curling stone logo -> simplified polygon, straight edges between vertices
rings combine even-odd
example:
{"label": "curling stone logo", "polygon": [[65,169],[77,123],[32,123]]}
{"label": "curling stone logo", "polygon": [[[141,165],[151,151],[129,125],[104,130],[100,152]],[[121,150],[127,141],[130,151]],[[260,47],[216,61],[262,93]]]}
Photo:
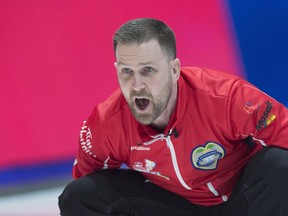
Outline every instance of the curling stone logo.
{"label": "curling stone logo", "polygon": [[223,147],[221,145],[214,142],[209,141],[202,146],[199,146],[192,150],[191,158],[193,166],[197,169],[206,170],[212,170],[216,169],[219,161],[221,159],[225,156],[225,151]]}

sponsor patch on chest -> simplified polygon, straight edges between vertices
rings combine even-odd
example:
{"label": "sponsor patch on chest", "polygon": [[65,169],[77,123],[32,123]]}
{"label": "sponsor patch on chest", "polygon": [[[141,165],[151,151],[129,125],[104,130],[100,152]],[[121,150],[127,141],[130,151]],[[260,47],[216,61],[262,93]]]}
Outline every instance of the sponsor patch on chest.
{"label": "sponsor patch on chest", "polygon": [[203,145],[198,146],[192,150],[191,155],[191,162],[193,166],[197,169],[204,170],[212,170],[216,169],[219,161],[221,159],[225,156],[225,149],[219,144],[215,142],[211,141],[207,142]]}

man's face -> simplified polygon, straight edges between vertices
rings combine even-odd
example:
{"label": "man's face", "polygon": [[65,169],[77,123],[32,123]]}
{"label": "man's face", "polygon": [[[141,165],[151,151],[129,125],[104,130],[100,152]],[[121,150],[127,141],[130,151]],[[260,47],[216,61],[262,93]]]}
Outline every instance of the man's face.
{"label": "man's face", "polygon": [[159,44],[156,40],[151,40],[141,44],[132,43],[134,44],[118,44],[116,52],[116,57],[117,61],[115,65],[121,90],[130,107],[131,112],[140,123],[148,125],[161,115],[167,106],[172,93],[172,85],[174,81],[172,76],[173,72],[173,67],[167,56],[163,52]]}

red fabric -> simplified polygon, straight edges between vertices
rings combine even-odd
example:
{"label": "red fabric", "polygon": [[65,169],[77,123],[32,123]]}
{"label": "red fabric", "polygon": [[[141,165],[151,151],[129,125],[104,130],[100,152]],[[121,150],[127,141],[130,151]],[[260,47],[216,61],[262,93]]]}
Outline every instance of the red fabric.
{"label": "red fabric", "polygon": [[[96,106],[91,115],[83,124],[80,134],[80,144],[76,162],[73,171],[74,178],[78,178],[99,169],[118,168],[124,161],[130,168],[140,171],[155,184],[179,194],[196,204],[207,206],[218,204],[224,201],[229,196],[239,177],[244,166],[254,153],[262,149],[263,145],[288,148],[288,113],[285,107],[241,78],[214,70],[195,68],[183,68],[178,83],[178,99],[175,111],[164,133],[160,134],[148,126],[143,126],[136,121],[130,111],[119,89],[104,102]],[[248,136],[254,139],[255,147],[251,150],[244,141]],[[171,132],[176,130],[177,134]]]}

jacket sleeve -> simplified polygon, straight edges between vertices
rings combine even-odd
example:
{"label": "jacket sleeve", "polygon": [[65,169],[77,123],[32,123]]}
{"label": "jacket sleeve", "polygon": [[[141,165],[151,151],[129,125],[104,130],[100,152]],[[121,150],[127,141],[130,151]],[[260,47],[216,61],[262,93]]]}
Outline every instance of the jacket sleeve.
{"label": "jacket sleeve", "polygon": [[76,179],[80,177],[102,169],[108,169],[118,168],[121,166],[121,162],[117,161],[111,154],[109,139],[108,139],[106,135],[107,133],[103,127],[99,117],[97,106],[93,111],[89,118],[83,122],[80,132],[79,143],[77,155],[73,168],[73,177]]}
{"label": "jacket sleeve", "polygon": [[249,137],[254,141],[252,142],[265,146],[275,146],[288,149],[288,112],[286,107],[271,97],[244,80],[237,80],[231,88],[227,102],[227,123],[231,138],[234,140],[242,140]]}

